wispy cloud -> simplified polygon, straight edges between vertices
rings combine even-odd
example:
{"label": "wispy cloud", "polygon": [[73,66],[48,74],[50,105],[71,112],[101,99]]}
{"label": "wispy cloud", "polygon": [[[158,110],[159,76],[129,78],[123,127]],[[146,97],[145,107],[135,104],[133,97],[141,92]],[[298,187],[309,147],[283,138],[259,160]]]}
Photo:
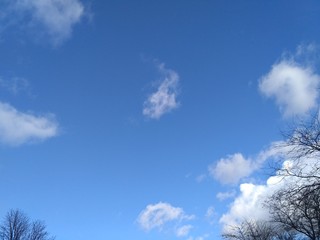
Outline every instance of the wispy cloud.
{"label": "wispy cloud", "polygon": [[19,111],[10,105],[6,103],[0,102],[0,142],[4,144],[11,145],[18,145],[30,142],[37,141],[41,141],[57,135],[58,133],[58,124],[54,119],[52,115],[46,116],[38,116],[28,113],[19,112]]}
{"label": "wispy cloud", "polygon": [[223,201],[227,199],[232,198],[236,195],[236,191],[234,190],[230,191],[224,192],[218,192],[216,195],[217,198],[221,201]]}
{"label": "wispy cloud", "polygon": [[152,93],[144,103],[143,114],[148,117],[154,119],[159,119],[163,115],[175,109],[179,106],[179,102],[177,101],[178,91],[179,79],[179,75],[174,71],[170,69],[165,68],[165,66],[163,63],[158,65],[159,72],[163,76],[160,84],[158,87],[156,92]]}
{"label": "wispy cloud", "polygon": [[173,230],[177,236],[187,236],[192,227],[191,225],[180,225],[185,221],[191,220],[195,217],[192,215],[187,215],[182,208],[172,206],[171,204],[162,202],[160,202],[156,204],[151,204],[146,207],[140,214],[137,220],[138,223],[144,230],[149,231],[153,229],[157,229],[160,231],[166,226],[170,223],[174,225]]}
{"label": "wispy cloud", "polygon": [[71,36],[74,25],[80,22],[84,15],[85,9],[83,4],[78,0],[13,0],[11,1],[7,1],[7,9],[8,13],[3,16],[2,19],[6,19],[7,24],[11,27],[19,25],[26,29],[30,29],[32,28],[36,31],[40,30],[44,33],[49,36],[53,43],[56,45],[60,44]]}
{"label": "wispy cloud", "polygon": [[216,220],[217,214],[214,207],[212,206],[208,207],[208,208],[205,215],[206,220],[212,225],[216,223]]}
{"label": "wispy cloud", "polygon": [[194,227],[191,225],[184,225],[180,227],[176,230],[176,236],[179,237],[184,237],[188,235],[189,235],[190,230]]}
{"label": "wispy cloud", "polygon": [[28,95],[32,95],[31,92],[31,88],[28,80],[24,78],[18,77],[14,77],[9,79],[5,79],[0,77],[0,88],[2,88],[6,90],[15,96],[22,92],[24,92],[28,94]]}
{"label": "wispy cloud", "polygon": [[306,46],[300,45],[297,50],[297,52],[289,57],[283,58],[281,61],[274,64],[269,72],[259,80],[259,89],[264,96],[275,99],[276,103],[285,117],[299,115],[303,115],[307,113],[317,105],[317,100],[319,95],[320,77],[314,70],[312,61],[306,60],[310,54],[316,50],[315,46],[311,45]]}
{"label": "wispy cloud", "polygon": [[201,174],[196,177],[196,181],[199,183],[203,182],[207,177],[207,174]]}

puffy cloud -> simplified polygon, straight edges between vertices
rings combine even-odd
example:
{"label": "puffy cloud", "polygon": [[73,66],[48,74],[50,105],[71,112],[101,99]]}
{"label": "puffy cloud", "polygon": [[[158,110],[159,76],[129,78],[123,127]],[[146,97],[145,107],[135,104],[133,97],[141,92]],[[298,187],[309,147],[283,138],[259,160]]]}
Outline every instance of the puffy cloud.
{"label": "puffy cloud", "polygon": [[159,64],[158,68],[163,77],[161,83],[156,92],[152,93],[144,103],[143,114],[148,117],[154,119],[159,119],[162,115],[171,111],[179,106],[179,102],[177,101],[178,89],[179,79],[179,75],[174,71],[170,69],[165,68],[164,64]]}
{"label": "puffy cloud", "polygon": [[265,200],[278,190],[294,186],[298,186],[301,184],[310,183],[308,179],[298,178],[292,175],[289,175],[291,171],[298,170],[299,174],[314,175],[316,169],[318,175],[319,169],[314,166],[318,166],[318,159],[308,157],[296,159],[287,159],[289,158],[293,148],[285,147],[284,148],[273,152],[283,161],[282,168],[273,176],[269,177],[265,183],[259,185],[251,183],[244,183],[240,185],[240,193],[231,204],[228,212],[222,215],[219,222],[222,223],[224,227],[224,231],[228,231],[229,227],[236,225],[245,219],[252,220],[268,220],[269,216],[268,209],[264,207]]}
{"label": "puffy cloud", "polygon": [[232,155],[227,156],[226,158],[222,158],[215,163],[210,165],[208,168],[209,174],[214,178],[220,182],[224,184],[236,184],[242,179],[251,175],[255,170],[259,169],[266,160],[270,158],[277,158],[282,155],[283,149],[278,148],[274,147],[281,144],[280,140],[279,142],[273,142],[268,149],[261,151],[256,157],[252,158],[245,158],[241,153],[237,153]]}
{"label": "puffy cloud", "polygon": [[137,220],[139,224],[143,229],[148,231],[156,228],[160,230],[164,227],[164,225],[170,222],[180,222],[184,220],[190,220],[194,217],[185,214],[182,208],[174,207],[171,205],[167,203],[160,202],[156,204],[151,204],[146,207],[140,214]]}
{"label": "puffy cloud", "polygon": [[18,145],[29,142],[43,140],[58,135],[58,124],[54,120],[52,116],[36,116],[28,113],[24,113],[20,112],[10,105],[9,104],[0,102],[0,141],[5,144],[14,145]]}
{"label": "puffy cloud", "polygon": [[268,211],[262,207],[263,200],[265,195],[268,191],[269,186],[261,185],[256,185],[249,183],[245,183],[240,185],[240,195],[236,198],[232,204],[228,213],[222,215],[220,221],[224,226],[226,230],[230,226],[236,225],[244,219],[251,219],[262,220],[262,219],[266,220],[268,217]]}
{"label": "puffy cloud", "polygon": [[274,98],[281,111],[285,117],[297,115],[303,115],[315,107],[316,107],[319,94],[318,92],[320,81],[320,77],[314,70],[311,63],[307,61],[305,64],[300,64],[294,59],[308,55],[310,51],[314,51],[314,47],[311,45],[309,46],[299,46],[296,55],[289,59],[285,59],[273,65],[269,73],[262,77],[259,81],[259,89],[263,95],[270,98]]}
{"label": "puffy cloud", "polygon": [[58,44],[71,36],[73,26],[80,21],[84,14],[84,7],[82,3],[78,0],[16,0],[12,3],[15,3],[15,8],[19,14],[30,14],[32,18],[32,25],[41,25],[46,31],[52,39],[54,44]]}
{"label": "puffy cloud", "polygon": [[[285,185],[287,181],[292,181],[289,178],[285,180],[277,174],[269,178],[265,184],[258,185],[251,183],[246,183],[240,184],[240,193],[233,201],[228,212],[222,215],[220,221],[224,226],[224,230],[227,231],[229,227],[237,224],[246,219],[264,220],[268,219],[269,214],[267,209],[264,208],[262,204],[265,200],[271,194],[277,189]],[[271,143],[269,148],[260,152],[254,160],[246,160],[256,167],[250,169],[254,170],[261,166],[262,163],[269,159],[272,159],[283,162],[283,168],[288,169],[288,167],[293,165],[288,163],[287,156],[292,152],[292,148],[288,147],[283,141],[279,141]],[[241,162],[245,160],[241,155],[237,157],[241,160],[229,161],[230,169],[225,173],[228,173],[232,167],[237,168],[237,161]],[[223,199],[236,194],[235,190],[230,192],[216,194],[218,198]]]}
{"label": "puffy cloud", "polygon": [[246,177],[250,175],[253,171],[257,169],[258,165],[250,159],[245,159],[242,154],[238,153],[237,153],[224,158],[220,159],[216,164],[209,166],[209,171],[210,175],[219,181],[224,184],[234,184],[244,177]]}

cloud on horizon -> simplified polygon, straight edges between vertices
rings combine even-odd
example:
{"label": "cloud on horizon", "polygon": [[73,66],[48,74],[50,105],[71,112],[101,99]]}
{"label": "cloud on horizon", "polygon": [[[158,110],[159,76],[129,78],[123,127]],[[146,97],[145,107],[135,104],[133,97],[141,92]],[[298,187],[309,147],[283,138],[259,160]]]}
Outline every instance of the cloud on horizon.
{"label": "cloud on horizon", "polygon": [[156,92],[152,93],[143,104],[143,115],[144,115],[152,119],[158,119],[164,115],[164,114],[169,112],[179,107],[179,102],[177,101],[178,91],[179,79],[179,75],[174,71],[170,69],[165,68],[165,66],[163,63],[158,65],[158,69],[161,75],[162,75],[162,79],[160,84]]}
{"label": "cloud on horizon", "polygon": [[53,115],[42,116],[38,116],[28,113],[19,112],[19,111],[10,105],[6,103],[0,102],[0,142],[3,144],[15,146],[36,141],[42,141],[55,136],[58,134],[58,123],[54,119]]}

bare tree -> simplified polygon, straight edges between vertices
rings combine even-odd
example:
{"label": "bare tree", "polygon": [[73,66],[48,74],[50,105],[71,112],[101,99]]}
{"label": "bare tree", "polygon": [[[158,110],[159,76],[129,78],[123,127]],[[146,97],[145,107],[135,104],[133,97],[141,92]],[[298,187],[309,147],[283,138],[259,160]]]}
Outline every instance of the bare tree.
{"label": "bare tree", "polygon": [[43,222],[39,221],[30,222],[29,218],[20,210],[10,210],[5,217],[0,227],[0,240],[52,240],[55,238],[50,236],[46,229],[46,225]]}
{"label": "bare tree", "polygon": [[56,239],[54,237],[50,237],[50,234],[47,232],[45,223],[40,221],[34,221],[31,225],[30,233],[28,235],[28,240],[52,240]]}
{"label": "bare tree", "polygon": [[12,210],[7,213],[2,225],[0,227],[0,234],[1,240],[21,240],[25,238],[27,236],[29,227],[29,220],[21,211],[17,210]]}
{"label": "bare tree", "polygon": [[244,220],[238,225],[232,226],[228,229],[226,233],[222,234],[222,238],[229,240],[293,240],[295,235],[293,233],[285,231],[285,230],[277,226],[270,222],[264,221]]}
{"label": "bare tree", "polygon": [[[288,131],[283,133],[283,135],[286,139],[286,141],[282,142],[278,147],[285,149],[286,156],[285,157],[292,160],[294,164],[292,168],[288,169],[281,169],[278,173],[284,176],[292,176],[301,179],[305,179],[309,182],[304,183],[305,186],[318,185],[320,188],[320,120],[318,115],[313,117],[308,121],[302,121],[294,126],[295,127]],[[311,164],[308,164],[308,160],[310,160]]]}
{"label": "bare tree", "polygon": [[227,232],[221,235],[225,240],[305,240],[306,238],[297,234],[297,232],[293,231],[280,225],[270,221],[265,221],[243,220],[239,225],[231,226]]}
{"label": "bare tree", "polygon": [[274,193],[271,198],[267,199],[267,206],[269,210],[271,215],[272,221],[282,227],[291,231],[295,231],[303,235],[308,239],[315,240],[320,240],[320,189],[316,186],[305,186],[304,188],[298,187],[299,191],[292,191],[292,187],[294,190],[295,188],[294,184],[287,189],[282,189]]}

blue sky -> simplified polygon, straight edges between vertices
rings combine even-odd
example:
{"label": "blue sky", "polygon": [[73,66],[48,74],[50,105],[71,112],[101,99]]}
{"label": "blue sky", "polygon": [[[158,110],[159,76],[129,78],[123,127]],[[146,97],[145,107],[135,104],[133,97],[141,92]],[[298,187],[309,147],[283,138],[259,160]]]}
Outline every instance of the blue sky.
{"label": "blue sky", "polygon": [[0,216],[12,208],[20,208],[33,218],[45,220],[51,233],[61,240],[148,239],[174,239],[193,240],[218,239],[225,226],[233,223],[253,212],[264,216],[256,206],[255,198],[268,191],[268,179],[270,172],[266,171],[266,162],[279,156],[272,145],[282,139],[280,130],[297,117],[303,118],[318,107],[320,78],[319,73],[320,3],[316,1],[150,1],[40,0],[3,0],[0,4],[0,179]]}

